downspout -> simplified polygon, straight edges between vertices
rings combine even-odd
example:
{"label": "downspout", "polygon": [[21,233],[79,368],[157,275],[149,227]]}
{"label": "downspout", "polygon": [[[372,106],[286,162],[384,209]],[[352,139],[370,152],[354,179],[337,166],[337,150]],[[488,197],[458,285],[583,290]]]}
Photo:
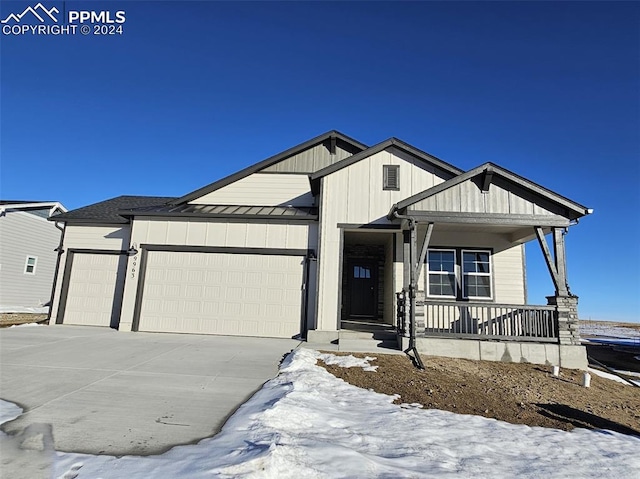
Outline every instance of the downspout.
{"label": "downspout", "polygon": [[62,227],[59,226],[58,222],[54,222],[54,226],[61,231],[60,241],[58,246],[55,250],[57,253],[56,266],[55,266],[53,282],[51,294],[49,304],[49,308],[46,320],[48,322],[50,321],[53,305],[57,283],[58,276],[61,257],[64,252],[63,248],[64,238],[66,228],[66,224]]}
{"label": "downspout", "polygon": [[416,243],[417,245],[417,222],[415,218],[407,215],[400,215],[395,209],[393,216],[399,219],[405,219],[409,221],[411,238],[410,253],[410,273],[409,296],[410,301],[409,316],[410,325],[409,330],[409,345],[405,353],[409,355],[409,352],[413,352],[416,365],[419,369],[425,369],[422,361],[415,344],[416,334],[416,323],[415,319],[416,311],[416,264],[415,264],[417,253]]}

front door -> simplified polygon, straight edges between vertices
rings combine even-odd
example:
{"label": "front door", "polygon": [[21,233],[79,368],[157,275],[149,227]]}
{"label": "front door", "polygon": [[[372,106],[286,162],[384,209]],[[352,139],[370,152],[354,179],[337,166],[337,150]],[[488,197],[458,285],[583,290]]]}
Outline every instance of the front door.
{"label": "front door", "polygon": [[376,262],[371,260],[364,259],[362,260],[351,260],[349,268],[349,281],[350,307],[349,316],[354,317],[368,317],[372,318],[376,316],[377,308],[376,294],[377,278],[377,271]]}

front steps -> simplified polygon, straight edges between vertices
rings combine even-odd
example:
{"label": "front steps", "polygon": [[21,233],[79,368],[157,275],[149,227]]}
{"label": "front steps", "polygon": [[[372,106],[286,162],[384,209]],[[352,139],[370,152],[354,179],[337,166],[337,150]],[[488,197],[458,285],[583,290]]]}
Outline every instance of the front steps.
{"label": "front steps", "polygon": [[354,352],[388,354],[404,354],[399,348],[396,333],[391,330],[367,331],[369,332],[341,330],[337,332],[337,338],[330,342],[307,342],[304,346],[315,349],[330,351]]}

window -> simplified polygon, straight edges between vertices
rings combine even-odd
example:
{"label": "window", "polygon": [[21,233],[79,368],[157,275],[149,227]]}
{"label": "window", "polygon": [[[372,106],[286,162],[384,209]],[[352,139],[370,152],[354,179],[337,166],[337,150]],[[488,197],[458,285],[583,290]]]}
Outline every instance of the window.
{"label": "window", "polygon": [[363,267],[359,266],[354,266],[354,270],[353,277],[357,279],[370,279],[371,277],[371,270],[368,268]]}
{"label": "window", "polygon": [[491,284],[491,275],[490,252],[486,251],[468,251],[462,250],[463,264],[463,296],[467,298],[492,299]]}
{"label": "window", "polygon": [[399,190],[399,165],[383,165],[383,190]]}
{"label": "window", "polygon": [[426,263],[426,286],[427,296],[445,299],[492,299],[492,282],[491,251],[485,250],[471,250],[429,249]]}
{"label": "window", "polygon": [[456,284],[455,261],[456,254],[455,250],[429,250],[428,255],[427,266],[428,296],[434,296],[448,298],[456,298]]}
{"label": "window", "polygon": [[35,274],[37,259],[37,257],[27,256],[25,264],[24,274]]}

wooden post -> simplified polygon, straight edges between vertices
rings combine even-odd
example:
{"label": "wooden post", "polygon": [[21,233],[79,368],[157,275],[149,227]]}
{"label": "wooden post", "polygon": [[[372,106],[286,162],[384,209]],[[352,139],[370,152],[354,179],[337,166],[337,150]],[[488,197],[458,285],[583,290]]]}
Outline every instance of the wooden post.
{"label": "wooden post", "polygon": [[542,250],[545,261],[553,281],[555,288],[555,295],[567,295],[566,286],[560,279],[556,265],[552,257],[544,235],[542,227],[534,227],[538,241]]}
{"label": "wooden post", "polygon": [[558,281],[560,282],[559,294],[568,294],[568,289],[566,273],[565,241],[564,240],[563,228],[553,227],[555,265],[558,277]]}
{"label": "wooden post", "polygon": [[422,266],[424,265],[427,252],[430,241],[431,236],[433,231],[434,223],[428,223],[426,232],[424,240],[421,248],[421,252],[418,261],[415,265],[416,272],[415,275],[417,284],[419,281],[420,275],[422,271]]}

